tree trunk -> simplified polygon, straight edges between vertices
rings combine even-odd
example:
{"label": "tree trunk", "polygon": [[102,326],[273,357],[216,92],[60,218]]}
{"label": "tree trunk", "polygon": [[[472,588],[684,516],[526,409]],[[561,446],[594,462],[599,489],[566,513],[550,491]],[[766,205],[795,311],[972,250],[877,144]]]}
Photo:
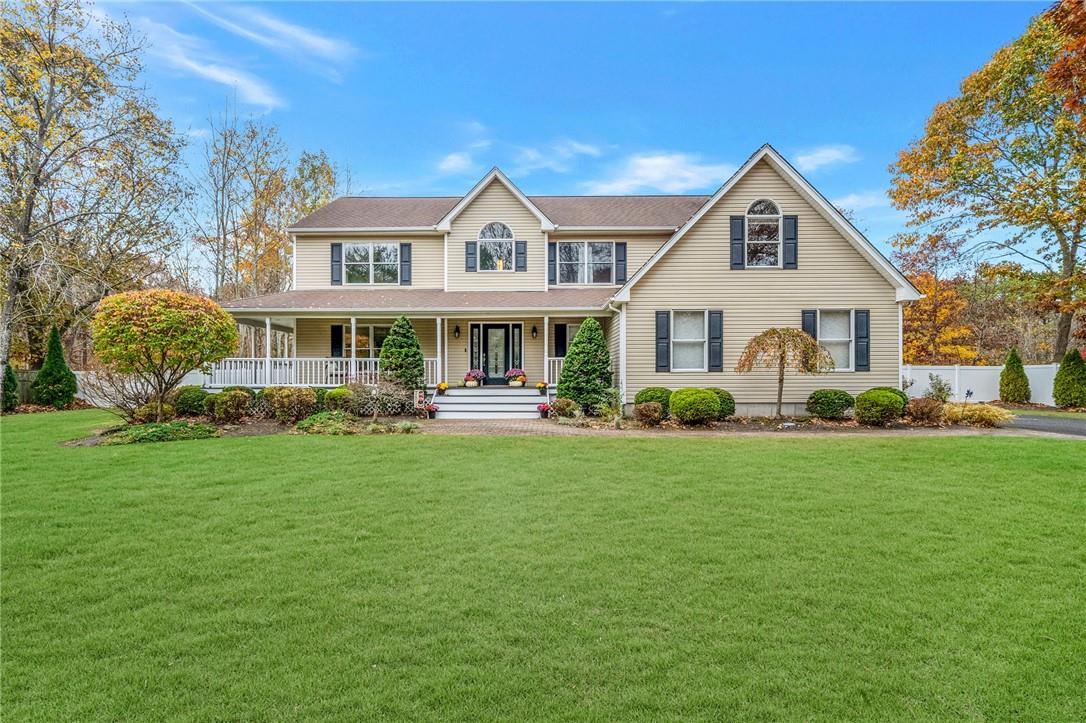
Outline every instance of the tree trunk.
{"label": "tree trunk", "polygon": [[778,388],[776,408],[776,417],[779,418],[782,416],[782,408],[783,390],[785,375],[785,370],[786,356],[782,350],[779,358],[778,375]]}
{"label": "tree trunk", "polygon": [[1059,314],[1058,318],[1056,339],[1053,354],[1053,363],[1059,363],[1068,350],[1074,315],[1074,311],[1064,311]]}
{"label": "tree trunk", "polygon": [[19,287],[19,274],[14,263],[8,268],[4,301],[0,308],[0,369],[9,362],[14,322],[16,298]]}

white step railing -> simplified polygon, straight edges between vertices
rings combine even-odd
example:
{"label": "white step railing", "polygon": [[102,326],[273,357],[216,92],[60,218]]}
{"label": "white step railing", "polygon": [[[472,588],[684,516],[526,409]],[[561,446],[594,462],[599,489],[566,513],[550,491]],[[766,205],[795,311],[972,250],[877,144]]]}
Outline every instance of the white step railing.
{"label": "white step railing", "polygon": [[435,386],[439,383],[438,362],[438,358],[429,358],[424,359],[425,379],[425,383],[427,387],[431,387]]}
{"label": "white step railing", "polygon": [[[375,385],[380,375],[380,360],[370,358],[308,358],[294,357],[282,358],[274,357],[270,359],[259,358],[228,358],[214,364],[205,378],[205,386],[216,388],[231,386],[261,387],[268,386],[301,386],[334,387],[353,382]],[[435,386],[438,382],[438,360],[434,358],[424,359],[426,386]]]}
{"label": "white step railing", "polygon": [[547,378],[550,385],[556,385],[560,376],[564,361],[564,357],[558,357],[556,358],[548,358],[548,376]]}

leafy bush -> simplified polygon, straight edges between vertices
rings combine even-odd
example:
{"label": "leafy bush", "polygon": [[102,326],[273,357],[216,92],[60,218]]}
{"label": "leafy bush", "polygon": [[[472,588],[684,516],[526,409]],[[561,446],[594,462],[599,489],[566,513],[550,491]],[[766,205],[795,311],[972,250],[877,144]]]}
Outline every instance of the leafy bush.
{"label": "leafy bush", "polygon": [[2,403],[0,403],[0,412],[7,414],[13,412],[18,405],[18,383],[13,370],[10,364],[5,364],[3,372],[2,391]]}
{"label": "leafy bush", "polygon": [[571,399],[563,397],[557,397],[551,405],[551,411],[554,416],[561,418],[570,418],[579,415],[581,411],[580,405],[575,401]]}
{"label": "leafy bush", "polygon": [[379,380],[377,384],[369,384],[353,383],[348,386],[355,404],[356,408],[352,411],[360,416],[368,416],[375,420],[379,416],[393,416],[411,414],[414,410],[414,394],[412,390],[395,381],[386,379]]}
{"label": "leafy bush", "polygon": [[672,390],[662,387],[647,387],[640,390],[635,397],[635,405],[650,402],[655,402],[661,405],[663,416],[666,418],[669,412],[669,404],[672,394]]}
{"label": "leafy bush", "polygon": [[596,319],[589,317],[582,322],[576,335],[568,348],[556,389],[556,396],[573,400],[581,406],[582,410],[595,410],[600,403],[606,401],[607,391],[612,385],[612,376],[610,366],[610,355],[601,326]]}
{"label": "leafy bush", "polygon": [[663,410],[662,405],[658,402],[651,401],[635,404],[634,410],[634,416],[637,421],[644,426],[653,427],[658,426],[661,422],[663,418]]}
{"label": "leafy bush", "polygon": [[600,417],[606,420],[617,428],[621,425],[621,421],[623,416],[623,406],[621,392],[616,388],[611,387],[604,391],[603,397],[593,410],[596,416]]}
{"label": "leafy bush", "polygon": [[225,387],[220,391],[224,392],[241,391],[247,394],[250,398],[250,400],[254,400],[258,397],[258,392],[250,387],[239,385],[234,385],[232,386]]}
{"label": "leafy bush", "polygon": [[939,424],[943,421],[944,403],[936,399],[924,397],[910,400],[905,409],[905,414],[911,423],[928,426],[934,426]]}
{"label": "leafy bush", "polygon": [[321,387],[314,389],[316,401],[315,412],[325,411],[324,400],[329,390],[325,388]]}
{"label": "leafy bush", "polygon": [[416,432],[420,429],[420,425],[411,421],[406,420],[398,422],[394,425],[393,430],[395,433],[402,434],[411,434]]}
{"label": "leafy bush", "polygon": [[175,414],[175,407],[167,403],[161,404],[161,413],[157,403],[148,403],[136,409],[133,417],[135,421],[141,424],[158,421],[167,421],[174,418]]}
{"label": "leafy bush", "polygon": [[296,423],[296,429],[300,432],[307,434],[328,435],[336,436],[358,434],[364,430],[364,425],[358,418],[342,410],[317,412]]}
{"label": "leafy bush", "polygon": [[717,388],[709,388],[708,390],[717,396],[720,406],[720,411],[717,418],[720,420],[724,420],[735,414],[735,401],[733,395],[729,392],[723,389]]}
{"label": "leafy bush", "polygon": [[717,419],[720,413],[720,401],[716,394],[710,390],[697,388],[685,388],[675,391],[670,397],[670,414],[685,424],[704,424],[710,421]]}
{"label": "leafy bush", "polygon": [[1054,381],[1053,394],[1056,405],[1060,407],[1070,407],[1075,408],[1086,407],[1086,365],[1078,349],[1071,349],[1064,356],[1057,371]]}
{"label": "leafy bush", "polygon": [[188,385],[177,388],[174,398],[174,406],[177,414],[183,416],[197,416],[205,413],[204,404],[204,400],[208,396],[208,392],[196,385]]}
{"label": "leafy bush", "polygon": [[316,395],[313,389],[309,387],[285,386],[264,388],[264,397],[274,418],[281,423],[285,424],[298,422],[314,413],[316,405]]}
{"label": "leafy bush", "polygon": [[219,430],[213,425],[200,422],[193,422],[186,420],[177,420],[172,422],[162,423],[150,423],[126,427],[117,432],[106,437],[101,443],[105,445],[114,445],[213,438],[219,435]]}
{"label": "leafy bush", "polygon": [[904,412],[905,404],[899,395],[893,393],[894,390],[885,388],[874,388],[856,396],[855,411],[856,417],[859,422],[866,425],[883,426],[901,418]]}
{"label": "leafy bush", "polygon": [[924,394],[925,397],[945,403],[949,400],[952,394],[952,385],[937,374],[929,373],[929,385]]}
{"label": "leafy bush", "polygon": [[402,386],[409,391],[424,388],[424,359],[418,338],[410,322],[405,316],[401,316],[394,323],[383,342],[380,353],[380,370],[385,378]]}
{"label": "leafy bush", "polygon": [[952,403],[944,405],[944,416],[947,422],[954,424],[964,424],[983,427],[994,427],[1014,418],[1012,413],[1001,408],[986,404]]}
{"label": "leafy bush", "polygon": [[846,412],[855,405],[855,398],[846,391],[838,389],[820,389],[811,393],[807,399],[806,410],[815,416],[823,419],[834,420],[843,418]]}
{"label": "leafy bush", "polygon": [[1001,401],[1009,403],[1028,403],[1031,398],[1031,391],[1028,378],[1025,372],[1023,364],[1016,348],[1012,347],[1008,353],[1003,370],[1000,375],[999,386],[1000,392],[999,397]]}
{"label": "leafy bush", "polygon": [[213,418],[215,415],[215,407],[219,394],[215,393],[210,393],[203,399],[203,407],[205,415]]}
{"label": "leafy bush", "polygon": [[867,391],[887,391],[895,395],[901,402],[903,408],[908,402],[910,398],[907,393],[896,387],[880,386],[882,387],[874,387]]}
{"label": "leafy bush", "polygon": [[228,390],[214,396],[213,410],[212,415],[216,422],[225,423],[236,423],[249,412],[253,397],[240,389]]}
{"label": "leafy bush", "polygon": [[341,411],[352,412],[358,407],[354,395],[348,387],[342,386],[327,391],[324,397],[324,407],[326,411]]}
{"label": "leafy bush", "polygon": [[55,325],[50,332],[46,355],[41,369],[31,384],[34,401],[40,405],[51,406],[60,409],[70,405],[74,399],[77,388],[77,379],[66,363],[59,333]]}

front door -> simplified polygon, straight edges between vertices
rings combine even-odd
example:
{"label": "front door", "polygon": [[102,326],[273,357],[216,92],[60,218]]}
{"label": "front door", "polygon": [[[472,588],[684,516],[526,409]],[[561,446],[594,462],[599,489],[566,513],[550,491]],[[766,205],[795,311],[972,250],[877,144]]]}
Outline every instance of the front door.
{"label": "front door", "polygon": [[487,375],[486,384],[506,384],[505,372],[511,367],[510,358],[511,341],[510,324],[482,324],[482,369]]}

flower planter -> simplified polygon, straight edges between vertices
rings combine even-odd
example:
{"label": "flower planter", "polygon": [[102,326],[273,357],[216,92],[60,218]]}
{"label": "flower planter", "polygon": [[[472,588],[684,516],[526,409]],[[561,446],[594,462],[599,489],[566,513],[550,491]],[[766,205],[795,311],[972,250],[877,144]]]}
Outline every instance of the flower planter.
{"label": "flower planter", "polygon": [[547,396],[547,387],[537,389],[540,396]]}
{"label": "flower planter", "polygon": [[430,419],[435,419],[436,413],[437,412],[431,411],[427,411],[426,413],[427,417],[425,418]]}
{"label": "flower planter", "polygon": [[540,411],[539,414],[541,419],[545,419],[549,417],[549,412],[545,411]]}
{"label": "flower planter", "polygon": [[524,386],[524,382],[512,380],[508,382],[508,386],[513,387],[522,387]]}
{"label": "flower planter", "polygon": [[480,383],[477,381],[471,380],[473,381],[465,381],[465,386],[468,387],[479,387]]}

